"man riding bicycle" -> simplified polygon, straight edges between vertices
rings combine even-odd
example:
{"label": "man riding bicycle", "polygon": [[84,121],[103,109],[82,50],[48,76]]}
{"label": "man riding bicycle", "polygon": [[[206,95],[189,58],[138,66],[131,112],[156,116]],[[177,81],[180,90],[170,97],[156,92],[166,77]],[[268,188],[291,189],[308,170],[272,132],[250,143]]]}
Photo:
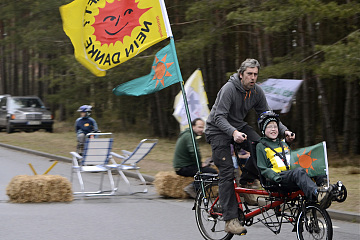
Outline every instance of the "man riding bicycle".
{"label": "man riding bicycle", "polygon": [[[226,221],[225,231],[235,234],[241,234],[246,233],[246,229],[240,223],[238,219],[238,206],[235,195],[233,183],[234,177],[234,167],[231,153],[230,144],[234,142],[242,144],[241,148],[250,151],[250,141],[258,141],[260,137],[253,128],[248,125],[244,120],[248,112],[253,108],[259,114],[269,109],[263,90],[256,83],[258,76],[260,65],[258,61],[254,59],[246,59],[241,65],[237,73],[233,74],[225,85],[220,90],[207,120],[205,133],[207,140],[211,145],[212,149],[212,155],[215,164],[219,170],[219,196],[222,203],[224,220]],[[250,188],[253,184],[254,180],[258,178],[258,173],[255,162],[251,156],[246,163],[242,173],[240,181],[241,187]],[[295,137],[282,123],[279,122],[280,132],[285,135],[288,142],[294,141]],[[244,194],[245,201],[250,205],[255,205],[257,201],[249,195]]]}

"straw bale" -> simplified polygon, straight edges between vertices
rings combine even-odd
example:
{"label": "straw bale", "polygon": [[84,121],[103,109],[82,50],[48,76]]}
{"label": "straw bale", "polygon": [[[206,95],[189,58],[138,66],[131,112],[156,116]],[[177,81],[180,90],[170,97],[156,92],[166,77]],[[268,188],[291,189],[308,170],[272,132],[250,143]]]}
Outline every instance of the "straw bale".
{"label": "straw bale", "polygon": [[32,176],[26,175],[18,175],[13,177],[6,189],[6,193],[9,197],[11,202],[19,203],[34,202],[67,202],[73,200],[72,187],[70,182],[67,178],[57,175],[36,175]]}
{"label": "straw bale", "polygon": [[173,198],[188,198],[188,194],[182,189],[194,181],[194,177],[185,177],[177,175],[175,172],[171,171],[161,171],[156,174],[155,177],[154,183],[156,190],[157,191],[159,195],[166,197]]}

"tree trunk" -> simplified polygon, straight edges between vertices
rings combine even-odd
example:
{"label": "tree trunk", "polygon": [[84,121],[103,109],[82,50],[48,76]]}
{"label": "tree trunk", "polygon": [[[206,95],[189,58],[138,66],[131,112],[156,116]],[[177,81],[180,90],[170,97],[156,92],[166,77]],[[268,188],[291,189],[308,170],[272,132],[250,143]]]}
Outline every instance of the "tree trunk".
{"label": "tree trunk", "polygon": [[[310,132],[315,130],[311,127],[310,114],[310,109],[309,105],[310,105],[309,85],[307,75],[305,71],[305,69],[302,70],[302,74],[303,84],[302,83],[303,98],[302,102],[303,108],[303,118],[304,122],[303,126],[304,134],[304,142],[305,146],[309,146],[311,142],[310,135],[311,137]],[[305,40],[305,28],[303,25],[303,19],[299,19],[298,22],[298,29],[300,42],[299,43],[302,53],[302,54],[304,58],[306,54],[305,51],[306,47]]]}
{"label": "tree trunk", "polygon": [[163,120],[162,112],[161,101],[159,94],[159,92],[156,92],[155,95],[156,107],[158,118],[158,123],[157,123],[159,128],[160,134],[161,137],[165,137],[165,128]]}
{"label": "tree trunk", "polygon": [[326,135],[325,139],[327,140],[329,148],[333,150],[334,152],[338,152],[338,150],[336,136],[332,123],[329,109],[329,105],[327,100],[321,80],[318,75],[317,77],[316,75],[317,88],[321,97],[322,108],[323,114],[325,121],[325,126],[327,135]]}
{"label": "tree trunk", "polygon": [[29,83],[29,50],[26,48],[22,50],[22,81],[23,79],[22,93],[24,95],[30,95],[29,88],[30,84]]}
{"label": "tree trunk", "polygon": [[350,135],[350,129],[352,114],[351,104],[353,100],[352,99],[352,83],[349,81],[347,81],[346,84],[346,95],[345,104],[344,117],[343,138],[343,144],[342,153],[346,155],[349,154],[350,150],[350,144],[349,142],[351,138]]}
{"label": "tree trunk", "polygon": [[354,99],[352,108],[353,110],[353,120],[351,124],[351,126],[353,126],[351,141],[353,144],[352,148],[353,150],[353,154],[360,154],[360,110],[359,106],[360,102],[360,80],[357,80],[353,82],[353,95],[352,99]]}
{"label": "tree trunk", "polygon": [[272,55],[271,51],[269,35],[268,33],[264,33],[264,62],[265,60],[264,64],[267,65],[272,65]]}
{"label": "tree trunk", "polygon": [[[4,94],[7,93],[7,86],[6,81],[7,83],[6,72],[6,65],[5,48],[5,44],[2,44],[0,48],[0,94]],[[2,40],[4,39],[6,35],[3,22],[4,21],[0,21],[0,40]]]}

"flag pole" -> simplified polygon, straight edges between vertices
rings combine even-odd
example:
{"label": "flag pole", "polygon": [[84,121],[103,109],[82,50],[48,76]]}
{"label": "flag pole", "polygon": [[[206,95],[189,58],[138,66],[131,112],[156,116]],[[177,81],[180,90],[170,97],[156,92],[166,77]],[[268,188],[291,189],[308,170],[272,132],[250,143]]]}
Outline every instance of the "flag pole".
{"label": "flag pole", "polygon": [[176,51],[175,45],[173,37],[170,37],[170,41],[172,52],[173,53],[176,65],[177,73],[181,81],[180,82],[181,89],[184,102],[185,109],[188,121],[191,137],[194,149],[196,160],[199,173],[200,171],[201,173],[200,162],[198,157],[197,146],[196,141],[195,140],[191,123],[191,118],[188,106],[185,89],[184,90],[184,85],[180,69],[177,56]]}

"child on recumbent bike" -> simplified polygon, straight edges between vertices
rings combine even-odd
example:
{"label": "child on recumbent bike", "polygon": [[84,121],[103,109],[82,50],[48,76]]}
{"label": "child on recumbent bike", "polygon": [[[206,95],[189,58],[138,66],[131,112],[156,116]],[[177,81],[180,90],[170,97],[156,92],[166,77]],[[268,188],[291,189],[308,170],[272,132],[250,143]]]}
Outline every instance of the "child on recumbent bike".
{"label": "child on recumbent bike", "polygon": [[290,169],[290,149],[287,143],[278,138],[279,132],[278,128],[279,120],[278,115],[271,111],[268,111],[261,114],[258,121],[259,127],[263,136],[256,146],[257,165],[263,177],[268,181],[275,184],[278,184],[280,190],[285,190],[293,189],[297,187],[303,191],[307,199],[319,203],[321,207],[325,209],[330,206],[332,198],[331,193],[334,186],[330,186],[327,189],[321,186],[323,181],[323,176],[316,178],[316,183],[310,178],[305,169],[301,168]]}

